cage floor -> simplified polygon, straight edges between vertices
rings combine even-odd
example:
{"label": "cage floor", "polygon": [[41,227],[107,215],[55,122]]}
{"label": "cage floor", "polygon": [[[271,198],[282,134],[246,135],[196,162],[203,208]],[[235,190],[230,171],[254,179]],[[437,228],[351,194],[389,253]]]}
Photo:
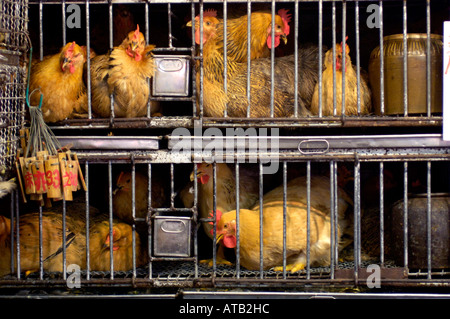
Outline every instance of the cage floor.
{"label": "cage floor", "polygon": [[[186,280],[198,278],[206,278],[211,276],[227,278],[235,278],[239,274],[240,278],[260,278],[261,274],[259,270],[248,270],[242,267],[236,270],[236,266],[221,265],[216,265],[215,269],[205,264],[200,263],[196,268],[195,262],[175,261],[157,261],[148,266],[136,269],[136,278],[155,278],[167,280]],[[306,278],[308,270],[311,278],[325,279],[329,278],[332,270],[330,267],[310,267],[310,270],[304,269],[294,273],[286,272],[286,279],[297,279]],[[111,278],[111,271],[89,271],[90,278],[100,279],[105,278]],[[283,278],[283,271],[263,270],[263,278],[268,278],[272,279]],[[128,271],[114,271],[113,278],[132,278],[134,272],[130,270]],[[355,263],[350,260],[345,262],[340,262],[333,269],[355,269]],[[44,272],[43,279],[63,279],[62,272]],[[21,279],[36,280],[40,278],[39,272],[35,272],[29,274],[21,273]],[[393,262],[389,261],[384,263],[384,268],[394,268],[399,267]],[[365,268],[374,263],[373,261],[362,261],[359,268]],[[87,272],[85,269],[80,272],[82,278],[87,278]],[[0,279],[9,279],[18,278],[13,274]]]}

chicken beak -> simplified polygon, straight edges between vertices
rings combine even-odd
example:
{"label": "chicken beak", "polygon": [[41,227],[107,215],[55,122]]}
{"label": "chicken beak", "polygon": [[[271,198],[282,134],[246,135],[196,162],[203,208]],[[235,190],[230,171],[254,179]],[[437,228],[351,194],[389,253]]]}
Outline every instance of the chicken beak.
{"label": "chicken beak", "polygon": [[64,59],[61,67],[64,71],[68,65],[68,63],[69,65],[71,61],[70,59],[66,57],[65,59],[64,57]]}
{"label": "chicken beak", "polygon": [[283,41],[286,46],[287,42],[287,36],[283,34],[281,35],[280,36],[280,37]]}
{"label": "chicken beak", "polygon": [[123,188],[123,186],[122,186],[116,186],[116,187],[113,191],[113,195],[117,195],[115,194]]}
{"label": "chicken beak", "polygon": [[192,27],[192,21],[190,21],[186,23],[186,27]]}
{"label": "chicken beak", "polygon": [[191,182],[194,181],[195,177],[195,175],[193,171],[190,175],[190,180]]}
{"label": "chicken beak", "polygon": [[220,244],[218,243],[223,239],[224,235],[225,234],[221,233],[219,234],[218,235],[216,240],[216,244]]}
{"label": "chicken beak", "polygon": [[131,50],[134,52],[138,46],[138,43],[133,41],[132,40],[131,46]]}

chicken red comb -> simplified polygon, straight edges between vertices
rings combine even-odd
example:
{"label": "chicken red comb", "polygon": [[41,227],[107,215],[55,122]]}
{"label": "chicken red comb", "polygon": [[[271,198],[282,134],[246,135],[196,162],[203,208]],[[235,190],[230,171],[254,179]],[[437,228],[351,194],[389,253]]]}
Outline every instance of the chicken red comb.
{"label": "chicken red comb", "polygon": [[139,35],[140,33],[139,26],[137,23],[137,28],[134,33],[134,37],[133,35],[134,40],[139,40]]}
{"label": "chicken red comb", "polygon": [[204,11],[204,17],[216,17],[217,15],[217,11],[214,9],[208,9]]}
{"label": "chicken red comb", "polygon": [[278,12],[278,14],[282,19],[284,23],[284,29],[283,31],[285,35],[288,35],[290,31],[290,29],[289,22],[291,21],[291,17],[292,15],[288,13],[290,11],[286,9],[279,9]]}
{"label": "chicken red comb", "polygon": [[[350,50],[347,44],[346,45],[346,53],[348,54]],[[343,42],[341,42],[340,52],[342,53],[343,49],[342,50],[343,44]],[[347,41],[348,37],[347,35],[345,38],[345,42]]]}
{"label": "chicken red comb", "polygon": [[73,41],[71,45],[67,48],[66,52],[66,56],[73,56],[75,47],[75,41]]}

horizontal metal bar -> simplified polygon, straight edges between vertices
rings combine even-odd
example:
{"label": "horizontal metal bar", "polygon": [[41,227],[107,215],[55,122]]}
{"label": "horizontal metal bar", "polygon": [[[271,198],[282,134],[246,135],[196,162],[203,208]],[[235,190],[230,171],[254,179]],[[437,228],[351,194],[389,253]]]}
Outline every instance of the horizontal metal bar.
{"label": "horizontal metal bar", "polygon": [[[278,149],[293,149],[301,151],[310,152],[318,149],[321,154],[333,149],[361,149],[384,148],[415,148],[438,147],[450,147],[450,141],[444,141],[442,134],[406,134],[402,135],[374,135],[352,136],[211,136],[196,137],[186,136],[168,136],[168,149],[175,149],[194,147],[194,143],[198,146],[200,142],[202,148],[214,149],[227,146],[227,152],[229,149],[255,149],[258,145],[258,141],[264,139],[267,144],[267,150],[270,150],[275,142]],[[247,131],[246,134],[253,134],[259,131]]]}
{"label": "horizontal metal bar", "polygon": [[157,150],[159,147],[159,142],[161,138],[157,137],[143,137],[113,136],[58,136],[57,138],[61,146],[71,145],[70,149],[83,150],[97,150],[101,149],[110,150]]}

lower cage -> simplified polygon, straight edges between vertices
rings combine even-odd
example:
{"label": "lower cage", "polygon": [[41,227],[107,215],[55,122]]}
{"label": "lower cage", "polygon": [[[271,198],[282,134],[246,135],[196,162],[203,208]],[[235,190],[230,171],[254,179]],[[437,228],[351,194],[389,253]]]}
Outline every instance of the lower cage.
{"label": "lower cage", "polygon": [[[429,288],[431,292],[447,290],[450,282],[449,217],[449,165],[448,148],[442,147],[440,137],[434,136],[415,136],[428,139],[428,146],[419,148],[391,148],[388,152],[375,143],[372,149],[339,150],[330,140],[326,153],[309,155],[303,142],[303,152],[292,150],[282,142],[276,162],[277,169],[267,175],[268,162],[264,157],[249,163],[250,154],[229,153],[229,163],[222,163],[214,152],[199,156],[176,153],[173,149],[141,152],[91,150],[81,148],[76,150],[87,188],[73,191],[73,200],[53,200],[44,196],[42,202],[33,200],[19,190],[1,200],[3,204],[1,224],[2,245],[0,286],[3,292],[12,293],[18,289],[63,289],[69,294],[81,291],[117,289],[188,292],[192,289],[209,288],[230,290],[243,288],[255,291],[298,291],[348,289],[371,292]],[[236,228],[235,248],[226,248],[221,219],[228,210],[239,210],[231,224]],[[325,263],[316,261],[317,237],[322,240]],[[301,254],[303,265],[291,271],[291,258]],[[340,209],[343,190],[349,196],[345,199],[350,203],[342,216]],[[266,221],[266,208],[275,203],[278,207]],[[292,180],[302,180],[299,190],[290,192]],[[300,205],[304,220],[296,224],[299,213],[291,208]],[[319,175],[325,182],[319,190],[314,181]],[[327,221],[319,232],[316,224],[321,222],[317,215]],[[258,206],[267,199],[271,201],[261,211]],[[340,223],[343,215],[347,220],[345,232]],[[277,260],[268,268],[266,256]],[[254,216],[255,225],[251,225],[248,216]],[[269,196],[276,187],[282,192]],[[245,201],[253,195],[253,205]],[[276,222],[282,228],[270,229]],[[291,202],[297,197],[300,204]],[[257,256],[248,256],[249,251]]]}

